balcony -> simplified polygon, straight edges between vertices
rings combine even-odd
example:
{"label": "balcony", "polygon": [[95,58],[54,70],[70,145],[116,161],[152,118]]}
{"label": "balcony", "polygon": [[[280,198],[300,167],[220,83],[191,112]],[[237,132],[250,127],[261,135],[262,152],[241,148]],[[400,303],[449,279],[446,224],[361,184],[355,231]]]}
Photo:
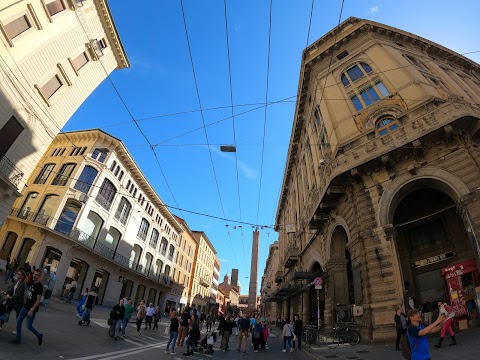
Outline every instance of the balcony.
{"label": "balcony", "polygon": [[12,209],[10,216],[34,223],[50,231],[61,235],[67,237],[71,240],[87,248],[106,259],[107,259],[136,273],[168,286],[174,285],[170,278],[165,278],[156,280],[156,276],[153,273],[151,277],[148,270],[142,265],[122,255],[117,253],[106,245],[98,241],[80,229],[75,227],[61,226],[54,227],[58,223],[58,219],[38,213],[31,212],[27,210],[17,209]]}
{"label": "balcony", "polygon": [[17,188],[24,175],[5,155],[4,157],[0,159],[0,179],[8,180],[10,186]]}
{"label": "balcony", "polygon": [[282,282],[283,280],[283,271],[280,270],[276,272],[275,277],[275,281],[277,284]]}
{"label": "balcony", "polygon": [[299,260],[299,256],[300,252],[298,247],[293,245],[290,245],[287,249],[287,251],[285,255],[285,266],[286,268],[290,268],[294,266],[297,262]]}
{"label": "balcony", "polygon": [[199,283],[202,287],[203,286],[207,288],[211,286],[210,285],[205,279],[201,278],[200,279]]}

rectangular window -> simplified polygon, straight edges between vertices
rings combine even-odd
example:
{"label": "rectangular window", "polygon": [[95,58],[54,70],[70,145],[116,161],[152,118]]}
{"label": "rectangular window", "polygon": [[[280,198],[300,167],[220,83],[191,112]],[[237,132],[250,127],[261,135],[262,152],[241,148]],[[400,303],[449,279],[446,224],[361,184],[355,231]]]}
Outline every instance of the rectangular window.
{"label": "rectangular window", "polygon": [[382,97],[386,97],[390,95],[387,89],[384,84],[380,81],[376,84],[377,89],[381,92]]}
{"label": "rectangular window", "polygon": [[39,89],[41,93],[45,100],[49,99],[61,88],[63,84],[60,79],[61,78],[57,74]]}
{"label": "rectangular window", "polygon": [[100,149],[98,148],[94,150],[91,157],[96,160],[102,163],[104,162],[108,153],[108,150],[106,149]]}
{"label": "rectangular window", "polygon": [[88,63],[89,60],[85,52],[82,52],[82,53],[73,59],[71,61],[72,66],[74,69],[77,74],[79,70]]}
{"label": "rectangular window", "polygon": [[7,152],[24,129],[20,123],[16,118],[12,116],[0,130],[0,160],[5,156]]}
{"label": "rectangular window", "polygon": [[52,171],[54,168],[55,164],[46,164],[42,169],[39,174],[35,179],[33,183],[36,184],[45,184]]}
{"label": "rectangular window", "polygon": [[14,38],[31,28],[32,26],[26,14],[16,19],[11,22],[4,25],[4,29],[6,34],[10,40],[14,39]]}
{"label": "rectangular window", "polygon": [[356,65],[351,68],[347,70],[347,72],[350,78],[353,82],[363,77],[364,75],[363,73],[357,65]]}
{"label": "rectangular window", "polygon": [[76,165],[77,164],[68,163],[70,164],[63,164],[52,182],[52,185],[63,186],[65,186],[68,180]]}
{"label": "rectangular window", "polygon": [[357,96],[358,95],[355,95],[351,97],[351,100],[356,110],[359,111],[363,109],[363,106],[361,102]]}
{"label": "rectangular window", "polygon": [[131,205],[125,197],[122,197],[121,201],[119,205],[116,213],[115,216],[121,223],[125,225],[127,221],[129,214],[131,210]]}
{"label": "rectangular window", "polygon": [[146,219],[143,218],[141,223],[139,229],[137,236],[144,241],[146,239],[150,224],[149,223]]}
{"label": "rectangular window", "polygon": [[51,16],[55,15],[65,10],[65,5],[64,5],[62,0],[55,0],[46,4],[46,7],[49,14]]}
{"label": "rectangular window", "polygon": [[372,104],[376,102],[380,99],[378,95],[373,88],[373,87],[370,86],[368,87],[360,93],[362,99],[367,107]]}

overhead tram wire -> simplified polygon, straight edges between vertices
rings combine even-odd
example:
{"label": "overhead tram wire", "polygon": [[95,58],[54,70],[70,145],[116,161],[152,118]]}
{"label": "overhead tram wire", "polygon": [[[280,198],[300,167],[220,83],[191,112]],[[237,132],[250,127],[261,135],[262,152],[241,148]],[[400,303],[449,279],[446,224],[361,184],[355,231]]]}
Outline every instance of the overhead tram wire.
{"label": "overhead tram wire", "polygon": [[[230,49],[228,23],[227,5],[226,0],[224,0],[224,13],[225,25],[226,43],[228,64],[229,82],[231,114],[232,122],[233,138],[235,149],[236,149],[234,153],[235,159],[236,178],[237,186],[237,192],[239,212],[239,218],[241,222],[242,220],[241,200],[240,191],[239,178],[238,163],[236,135],[235,122],[235,118],[233,100],[233,96],[232,73],[231,68]],[[246,263],[244,236],[243,228],[241,228],[241,234],[242,248],[244,263]]]}
{"label": "overhead tram wire", "polygon": [[[208,147],[209,155],[217,191],[221,207],[223,218],[226,218],[223,202],[221,194],[218,180],[216,172],[211,149],[209,142],[208,134],[206,126],[200,94],[196,74],[190,42],[183,1],[184,0],[180,0],[181,9],[183,22],[187,44],[190,62],[192,70],[195,87],[199,108],[203,126],[204,132]],[[228,224],[225,224],[227,228],[227,233],[231,244],[233,249],[233,245],[230,232],[228,228]],[[235,251],[234,254],[235,262],[238,264]]]}
{"label": "overhead tram wire", "polygon": [[312,21],[313,13],[314,8],[315,0],[312,0],[310,12],[309,24],[307,33],[306,46],[305,45],[306,49],[308,46],[310,35]]}
{"label": "overhead tram wire", "polygon": [[[268,39],[267,62],[266,85],[265,98],[265,102],[267,105],[268,101],[269,80],[270,64],[271,42],[272,17],[273,0],[270,0],[269,13],[269,24]],[[257,210],[257,216],[256,218],[258,223],[261,195],[263,175],[264,156],[265,144],[266,127],[267,117],[267,107],[265,107],[264,112],[263,137],[262,135],[261,169],[260,172],[260,180],[258,197]]]}
{"label": "overhead tram wire", "polygon": [[[155,148],[139,125],[120,93],[118,89],[111,78],[111,77],[100,58],[99,57],[99,62],[106,76],[109,81],[122,104],[130,117],[135,124],[141,134],[145,139],[150,147],[158,166],[166,185],[173,200],[175,204],[179,207],[175,197],[165,174],[161,165],[157,154]],[[75,11],[76,17],[80,25],[87,40],[90,41],[90,37],[87,30],[84,26],[77,12]]]}

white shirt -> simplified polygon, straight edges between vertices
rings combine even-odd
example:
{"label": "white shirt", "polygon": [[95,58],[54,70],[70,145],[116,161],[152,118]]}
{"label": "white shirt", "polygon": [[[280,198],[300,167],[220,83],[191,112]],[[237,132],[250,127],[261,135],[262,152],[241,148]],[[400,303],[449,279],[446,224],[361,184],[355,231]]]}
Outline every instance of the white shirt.
{"label": "white shirt", "polygon": [[153,307],[147,307],[146,311],[146,315],[149,316],[153,316],[155,312],[155,308]]}

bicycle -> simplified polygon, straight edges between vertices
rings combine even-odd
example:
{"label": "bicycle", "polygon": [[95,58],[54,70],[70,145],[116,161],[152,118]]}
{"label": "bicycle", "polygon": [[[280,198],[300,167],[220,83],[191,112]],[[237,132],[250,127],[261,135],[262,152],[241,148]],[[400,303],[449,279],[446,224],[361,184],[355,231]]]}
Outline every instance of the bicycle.
{"label": "bicycle", "polygon": [[351,346],[355,345],[359,343],[361,339],[360,333],[356,330],[351,328],[356,326],[355,325],[346,323],[348,324],[337,324],[334,328],[335,332],[333,336],[330,341],[326,342],[328,347],[332,349],[337,347],[341,344],[349,343]]}

